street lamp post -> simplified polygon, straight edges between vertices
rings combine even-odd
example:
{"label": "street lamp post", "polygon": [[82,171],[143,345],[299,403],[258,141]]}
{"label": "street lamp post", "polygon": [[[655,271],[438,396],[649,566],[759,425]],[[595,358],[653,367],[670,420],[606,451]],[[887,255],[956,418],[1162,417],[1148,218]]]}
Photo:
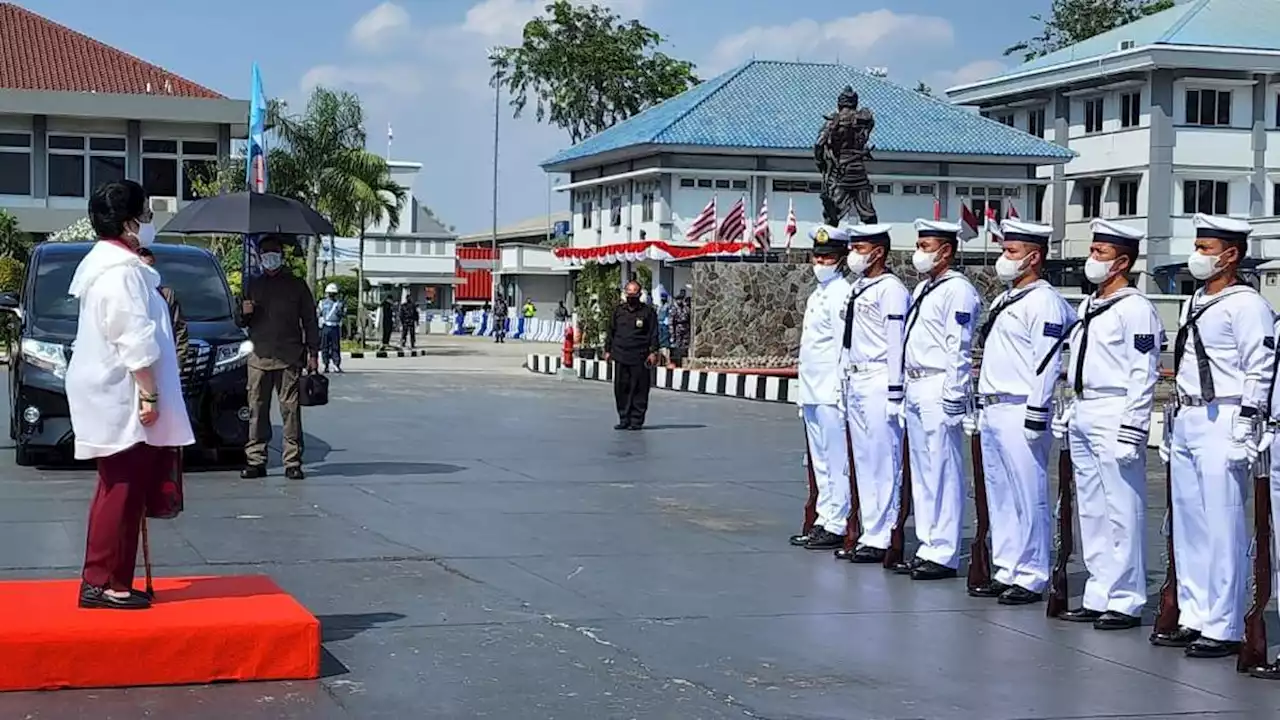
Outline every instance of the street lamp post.
{"label": "street lamp post", "polygon": [[[494,89],[493,161],[492,172],[492,224],[491,247],[492,258],[491,263],[491,308],[495,308],[498,292],[498,275],[499,261],[497,237],[498,233],[499,133],[500,128],[501,72],[495,72],[491,79]],[[496,49],[490,49],[489,56],[491,64],[497,54]]]}

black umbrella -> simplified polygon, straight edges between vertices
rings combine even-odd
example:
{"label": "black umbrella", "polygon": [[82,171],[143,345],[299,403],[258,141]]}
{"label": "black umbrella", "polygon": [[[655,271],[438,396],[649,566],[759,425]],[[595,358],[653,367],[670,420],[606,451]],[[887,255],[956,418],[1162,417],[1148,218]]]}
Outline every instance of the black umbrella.
{"label": "black umbrella", "polygon": [[273,233],[285,235],[335,235],[336,231],[329,221],[310,207],[294,199],[268,193],[240,192],[198,200],[187,205],[170,220],[160,232],[192,235],[199,234],[247,234],[251,235]]}

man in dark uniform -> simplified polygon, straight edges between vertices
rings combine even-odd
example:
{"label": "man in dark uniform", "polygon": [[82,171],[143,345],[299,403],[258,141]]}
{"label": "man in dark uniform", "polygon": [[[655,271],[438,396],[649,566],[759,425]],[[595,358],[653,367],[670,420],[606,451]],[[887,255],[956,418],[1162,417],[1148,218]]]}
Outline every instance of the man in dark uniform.
{"label": "man in dark uniform", "polygon": [[249,439],[246,448],[246,466],[241,473],[241,478],[250,479],[266,476],[267,444],[271,437],[270,406],[272,392],[277,392],[283,424],[283,461],[287,479],[303,480],[302,461],[303,447],[299,393],[299,381],[304,365],[310,373],[318,369],[319,331],[313,295],[305,282],[284,268],[281,237],[269,235],[260,240],[258,249],[264,274],[247,282],[237,324],[247,328],[254,347],[248,362]]}
{"label": "man in dark uniform", "polygon": [[650,368],[656,364],[658,348],[658,321],[654,307],[641,303],[641,286],[634,281],[627,283],[624,290],[626,300],[614,309],[605,333],[605,361],[614,361],[614,390],[619,422],[614,428],[618,430],[640,430],[644,424],[650,389]]}
{"label": "man in dark uniform", "polygon": [[399,317],[401,328],[400,343],[401,347],[416,348],[416,326],[418,322],[418,310],[411,298],[405,297],[399,307]]}

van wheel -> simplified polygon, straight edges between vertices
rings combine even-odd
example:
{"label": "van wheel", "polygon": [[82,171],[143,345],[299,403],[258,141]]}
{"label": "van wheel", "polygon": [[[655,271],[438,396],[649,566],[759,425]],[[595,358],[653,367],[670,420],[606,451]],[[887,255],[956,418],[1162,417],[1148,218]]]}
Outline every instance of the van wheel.
{"label": "van wheel", "polygon": [[36,465],[38,460],[38,453],[30,448],[26,443],[20,442],[15,443],[15,464],[24,467],[30,467]]}

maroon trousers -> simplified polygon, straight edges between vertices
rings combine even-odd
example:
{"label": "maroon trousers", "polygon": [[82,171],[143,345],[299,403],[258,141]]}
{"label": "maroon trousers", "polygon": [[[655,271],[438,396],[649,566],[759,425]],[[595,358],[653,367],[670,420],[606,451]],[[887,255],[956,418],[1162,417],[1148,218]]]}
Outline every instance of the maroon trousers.
{"label": "maroon trousers", "polygon": [[116,454],[97,459],[98,484],[89,512],[86,550],[82,579],[90,586],[120,591],[132,590],[141,525],[149,495],[159,486],[167,469],[167,449],[139,444]]}

